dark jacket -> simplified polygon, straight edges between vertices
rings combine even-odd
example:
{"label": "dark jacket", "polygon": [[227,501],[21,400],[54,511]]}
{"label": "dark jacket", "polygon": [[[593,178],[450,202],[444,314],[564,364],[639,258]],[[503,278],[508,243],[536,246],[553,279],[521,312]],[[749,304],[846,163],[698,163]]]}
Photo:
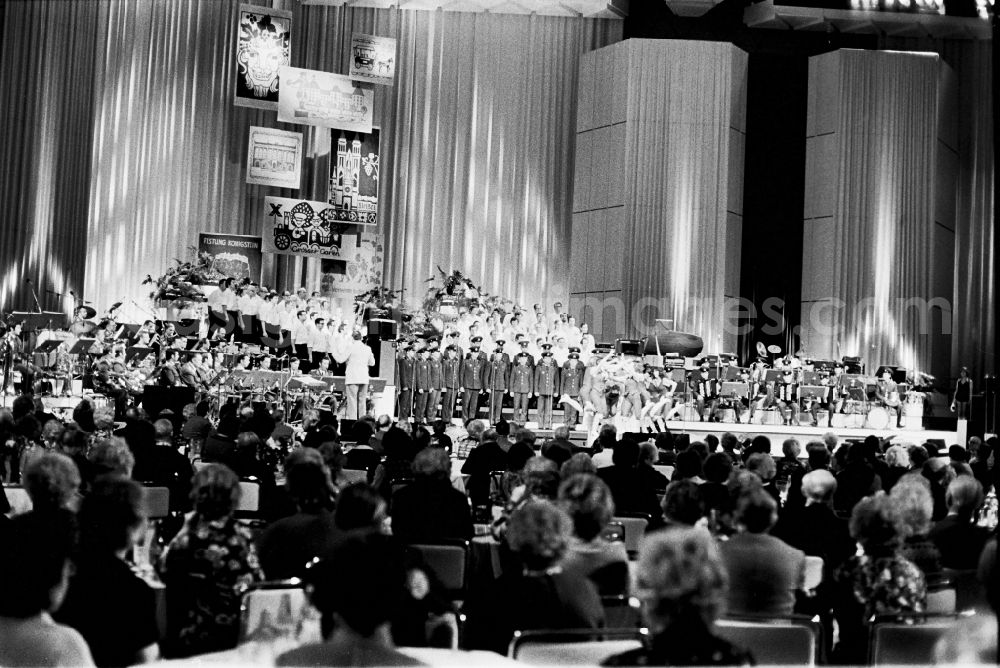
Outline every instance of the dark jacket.
{"label": "dark jacket", "polygon": [[507,455],[497,443],[492,441],[482,443],[471,450],[462,468],[462,473],[470,475],[467,485],[468,494],[474,505],[485,505],[489,503],[490,480],[490,472],[495,471],[505,471],[507,466]]}
{"label": "dark jacket", "polygon": [[937,546],[941,557],[941,565],[945,568],[961,570],[977,569],[979,557],[989,536],[989,530],[984,527],[977,526],[970,519],[951,514],[935,524],[929,532],[929,538]]}
{"label": "dark jacket", "polygon": [[448,479],[434,479],[420,476],[414,482],[398,491],[393,499],[391,515],[393,535],[407,543],[433,543],[445,539],[470,539],[474,532],[471,512],[467,497],[453,487]]}

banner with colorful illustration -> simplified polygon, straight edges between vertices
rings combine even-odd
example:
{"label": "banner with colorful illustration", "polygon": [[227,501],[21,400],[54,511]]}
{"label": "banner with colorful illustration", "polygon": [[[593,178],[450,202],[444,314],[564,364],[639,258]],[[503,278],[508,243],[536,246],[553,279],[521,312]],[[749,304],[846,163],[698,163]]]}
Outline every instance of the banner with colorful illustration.
{"label": "banner with colorful illustration", "polygon": [[288,198],[267,196],[265,200],[267,212],[263,234],[263,248],[265,252],[312,257],[337,258],[341,256],[342,234],[339,228],[346,227],[345,223],[338,222],[336,209],[328,203]]}
{"label": "banner with colorful illustration", "polygon": [[339,221],[365,225],[375,225],[378,221],[378,208],[380,173],[380,130],[374,127],[370,133],[356,133],[339,130],[332,130],[328,202],[335,207]]}
{"label": "banner with colorful illustration", "polygon": [[236,85],[234,103],[239,106],[267,109],[278,109],[280,68],[290,63],[291,12],[252,5],[240,5],[235,59],[236,69]]}
{"label": "banner with colorful illustration", "polygon": [[356,33],[352,33],[352,48],[349,71],[350,79],[381,85],[392,85],[395,73],[396,39],[392,38]]}
{"label": "banner with colorful illustration", "polygon": [[370,133],[372,129],[374,94],[372,88],[352,81],[349,77],[330,73],[283,66],[280,70],[281,87],[278,108],[278,121],[342,129],[348,131]]}
{"label": "banner with colorful illustration", "polygon": [[341,251],[342,255],[341,259],[324,259],[321,264],[321,294],[339,302],[345,308],[352,306],[356,296],[382,285],[384,253],[382,235],[374,231],[362,231],[359,236],[345,235]]}
{"label": "banner with colorful illustration", "polygon": [[205,277],[206,284],[212,284],[225,277],[241,280],[248,279],[253,282],[259,282],[261,277],[262,259],[262,238],[255,236],[209,233],[200,233],[198,251],[200,257],[210,256],[210,270]]}

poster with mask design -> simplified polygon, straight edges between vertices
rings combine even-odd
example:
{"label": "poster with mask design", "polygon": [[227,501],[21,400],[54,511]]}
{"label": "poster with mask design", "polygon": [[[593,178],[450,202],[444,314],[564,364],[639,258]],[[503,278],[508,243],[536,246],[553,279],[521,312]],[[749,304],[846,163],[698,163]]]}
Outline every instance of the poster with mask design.
{"label": "poster with mask design", "polygon": [[290,42],[291,12],[252,5],[240,5],[236,55],[236,86],[234,103],[239,106],[277,110],[279,97],[279,68],[290,63]]}

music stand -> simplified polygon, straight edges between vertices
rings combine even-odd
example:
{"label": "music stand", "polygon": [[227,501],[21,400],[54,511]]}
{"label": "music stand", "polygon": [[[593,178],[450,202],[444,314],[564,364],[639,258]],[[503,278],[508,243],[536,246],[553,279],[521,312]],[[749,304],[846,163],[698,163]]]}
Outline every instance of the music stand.
{"label": "music stand", "polygon": [[744,382],[723,382],[720,395],[727,397],[749,398],[749,384]]}
{"label": "music stand", "polygon": [[79,355],[88,354],[93,346],[96,342],[96,338],[78,338],[70,349],[68,354],[75,355]]}
{"label": "music stand", "polygon": [[125,360],[126,364],[133,363],[139,364],[147,358],[150,354],[154,354],[155,352],[152,348],[140,346],[127,347]]}
{"label": "music stand", "polygon": [[821,402],[825,399],[828,388],[825,386],[820,386],[804,385],[799,387],[799,396],[800,400],[809,399],[813,399]]}
{"label": "music stand", "polygon": [[764,383],[770,383],[772,382],[777,383],[783,382],[784,371],[779,369],[769,369],[765,371]]}
{"label": "music stand", "polygon": [[56,339],[49,339],[37,345],[37,346],[33,351],[34,354],[38,354],[47,355],[55,351],[65,341]]}
{"label": "music stand", "polygon": [[49,328],[54,329],[65,329],[67,316],[63,313],[59,312],[15,312],[10,313],[10,318],[13,324],[22,323],[24,330]]}

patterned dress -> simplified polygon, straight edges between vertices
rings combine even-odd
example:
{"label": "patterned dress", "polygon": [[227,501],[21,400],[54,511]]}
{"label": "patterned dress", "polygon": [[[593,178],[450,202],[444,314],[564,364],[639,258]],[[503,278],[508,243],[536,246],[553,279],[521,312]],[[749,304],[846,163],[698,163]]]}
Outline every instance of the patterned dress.
{"label": "patterned dress", "polygon": [[161,569],[168,591],[171,646],[170,653],[177,656],[185,656],[233,648],[238,642],[241,595],[249,584],[264,579],[252,540],[247,530],[230,517],[208,522],[194,512],[168,546],[162,558]]}

